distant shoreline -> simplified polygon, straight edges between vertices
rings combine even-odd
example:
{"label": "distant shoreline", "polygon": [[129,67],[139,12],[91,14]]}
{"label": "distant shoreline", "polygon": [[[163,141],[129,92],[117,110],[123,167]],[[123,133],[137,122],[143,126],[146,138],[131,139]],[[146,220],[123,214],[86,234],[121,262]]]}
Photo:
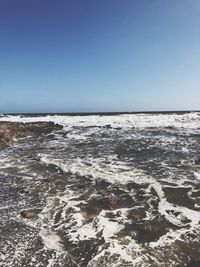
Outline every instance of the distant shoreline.
{"label": "distant shoreline", "polygon": [[51,115],[70,116],[91,116],[95,115],[104,116],[111,116],[127,114],[174,114],[172,113],[180,114],[196,112],[200,112],[200,110],[175,110],[173,111],[136,111],[126,112],[128,111],[120,112],[48,112],[50,113],[43,112],[45,113],[41,112],[29,113],[31,112],[23,113],[2,113],[0,116],[14,115],[29,116],[46,116]]}

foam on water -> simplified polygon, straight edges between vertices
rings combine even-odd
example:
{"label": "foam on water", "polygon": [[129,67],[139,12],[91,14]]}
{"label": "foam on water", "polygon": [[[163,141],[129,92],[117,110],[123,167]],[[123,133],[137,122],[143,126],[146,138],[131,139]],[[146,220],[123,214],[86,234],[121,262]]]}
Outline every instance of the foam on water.
{"label": "foam on water", "polygon": [[[1,117],[0,120],[25,122],[44,121],[51,121],[63,125],[64,129],[40,140],[25,139],[17,142],[5,152],[0,153],[0,173],[10,175],[17,175],[11,185],[16,185],[19,179],[27,185],[35,179],[34,186],[43,191],[38,194],[44,198],[44,204],[42,210],[34,220],[22,220],[26,225],[37,230],[44,245],[42,251],[54,253],[48,257],[48,266],[64,266],[63,260],[69,259],[69,266],[107,266],[111,267],[124,266],[153,266],[152,261],[159,266],[162,262],[166,266],[180,266],[188,262],[188,256],[178,252],[174,245],[177,240],[193,245],[193,241],[200,237],[199,223],[200,219],[198,196],[199,191],[200,169],[193,159],[198,157],[198,143],[193,135],[199,135],[200,123],[200,114],[196,112],[181,114],[133,114],[113,116],[47,116],[35,117],[9,116]],[[15,208],[10,200],[0,208],[2,211]],[[33,263],[38,260],[33,257],[31,261]],[[30,154],[25,154],[30,148]],[[44,178],[46,184],[41,184]],[[31,203],[31,196],[27,196]],[[86,255],[90,254],[86,260]],[[95,249],[90,251],[91,247]]]}
{"label": "foam on water", "polygon": [[[116,166],[115,164],[107,165],[100,160],[89,159],[83,161],[80,159],[73,160],[75,161],[64,163],[58,161],[60,160],[52,159],[47,155],[39,154],[38,156],[42,163],[49,164],[53,164],[63,169],[64,171],[82,176],[88,177],[92,179],[103,179],[111,183],[125,184],[129,182],[135,182],[138,184],[149,184],[156,192],[160,199],[159,208],[159,212],[165,216],[171,223],[175,224],[179,224],[181,223],[179,218],[168,214],[165,210],[169,210],[180,211],[186,217],[190,220],[192,224],[196,225],[200,220],[200,215],[198,212],[194,211],[181,207],[177,207],[169,203],[166,199],[160,183],[155,179],[147,175],[141,170],[137,170],[136,168],[120,164],[120,161]],[[194,174],[195,178],[199,179],[199,174],[195,172]],[[183,185],[176,185],[176,189],[177,188]],[[168,183],[170,180],[168,178]]]}
{"label": "foam on water", "polygon": [[49,121],[63,125],[69,127],[74,127],[72,126],[81,127],[85,127],[96,126],[100,127],[104,126],[109,125],[113,127],[132,128],[144,128],[151,127],[149,128],[160,127],[174,127],[182,129],[187,131],[200,129],[200,112],[191,112],[193,113],[177,114],[129,114],[110,116],[91,115],[89,116],[74,116],[56,115],[38,116],[36,117],[11,115],[0,118],[1,121],[24,122]]}
{"label": "foam on water", "polygon": [[127,168],[129,167],[122,164],[115,165],[113,164],[109,166],[102,162],[103,160],[94,159],[90,158],[86,161],[84,161],[78,158],[73,161],[65,163],[60,162],[60,161],[55,159],[51,159],[48,155],[39,154],[38,156],[40,159],[42,163],[55,165],[62,169],[63,171],[68,172],[82,176],[85,176],[92,179],[97,179],[99,178],[104,179],[110,182],[111,183],[116,183],[116,182],[121,184],[126,183],[129,181],[135,181],[138,183],[142,183],[146,182],[145,174],[140,170],[136,168],[132,167],[133,168]]}
{"label": "foam on water", "polygon": [[[112,177],[116,175],[117,178],[111,178],[105,166],[101,170],[99,166],[97,171],[91,171],[91,164],[80,164],[80,159],[78,160],[79,164],[76,162],[73,164],[66,163],[68,167],[63,166],[56,161],[50,160],[49,162],[47,155],[45,156],[40,154],[41,161],[46,164],[56,164],[67,172],[84,176],[92,177],[92,179],[103,179],[113,183],[125,183],[129,181],[134,181],[139,184],[150,184],[149,189],[153,188],[159,197],[158,212],[165,217],[166,220],[175,225],[184,227],[183,218],[187,218],[191,223],[188,223],[186,228],[179,230],[172,230],[162,236],[155,242],[150,242],[149,246],[154,249],[160,247],[164,247],[177,239],[181,239],[181,235],[188,232],[188,225],[190,225],[190,229],[194,229],[199,225],[200,215],[198,211],[191,210],[187,208],[174,205],[168,202],[165,197],[161,184],[151,177],[146,176],[141,174],[140,179],[137,178],[140,176],[135,176],[135,172],[130,170],[127,173],[127,166],[113,166],[113,170]],[[132,264],[133,265],[143,262],[142,250],[143,252],[144,250],[143,246],[139,244],[134,240],[127,236],[128,244],[124,245],[120,244],[120,241],[114,236],[117,234],[124,228],[124,223],[129,221],[125,216],[130,209],[125,209],[117,210],[112,214],[118,214],[118,219],[112,221],[105,216],[108,211],[102,211],[92,222],[85,224],[83,216],[78,208],[76,208],[76,212],[72,215],[71,220],[75,222],[75,224],[68,233],[70,237],[70,241],[77,243],[81,240],[87,240],[97,238],[99,232],[101,232],[105,242],[111,244],[105,249],[100,249],[99,253],[91,260],[88,266],[93,266],[92,264],[102,257],[109,253],[112,255],[118,255],[121,260]],[[70,198],[73,198],[73,193],[71,193],[71,197],[67,199],[65,196],[66,203],[68,203],[65,209],[71,207],[75,208],[80,202],[71,202]],[[169,213],[169,211],[178,212],[179,216]],[[119,174],[119,169],[127,175]],[[137,252],[138,254],[136,258],[132,256]],[[117,266],[116,262],[113,266]]]}
{"label": "foam on water", "polygon": [[199,180],[200,180],[200,173],[194,172],[194,177]]}
{"label": "foam on water", "polygon": [[48,231],[48,230],[42,228],[40,231],[39,235],[40,235],[47,248],[60,251],[60,250],[62,251],[63,250],[63,246],[61,240],[61,239],[58,234],[52,231]]}

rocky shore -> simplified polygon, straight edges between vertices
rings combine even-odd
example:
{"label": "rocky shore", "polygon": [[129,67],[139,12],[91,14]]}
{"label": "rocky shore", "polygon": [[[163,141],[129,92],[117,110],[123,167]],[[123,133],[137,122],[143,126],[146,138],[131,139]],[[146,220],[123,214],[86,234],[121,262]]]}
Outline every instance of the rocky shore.
{"label": "rocky shore", "polygon": [[0,229],[0,266],[81,267],[95,267],[99,266],[110,267],[160,267],[195,267],[200,266],[200,214],[200,160],[199,133],[192,132],[187,135],[177,128],[145,128],[139,129],[122,127],[118,128],[116,123],[96,126],[97,117],[93,126],[85,126],[89,119],[81,117],[76,125],[71,126],[74,121],[69,117],[64,118],[61,123],[56,115],[54,122],[42,122],[45,118],[41,117],[39,122],[31,118],[29,123],[24,117],[20,117],[20,122],[0,122],[0,216],[1,220]]}
{"label": "rocky shore", "polygon": [[56,130],[61,130],[63,127],[61,125],[55,124],[52,122],[37,122],[29,123],[9,122],[0,122],[0,146],[3,146],[11,144],[16,138],[22,138],[30,136],[39,136],[43,134],[47,134],[51,133]]}

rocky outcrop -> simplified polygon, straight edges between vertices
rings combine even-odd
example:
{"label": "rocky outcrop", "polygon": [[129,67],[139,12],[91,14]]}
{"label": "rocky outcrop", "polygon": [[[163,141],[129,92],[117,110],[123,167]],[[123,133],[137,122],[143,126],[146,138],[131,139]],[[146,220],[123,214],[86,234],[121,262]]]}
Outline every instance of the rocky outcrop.
{"label": "rocky outcrop", "polygon": [[39,136],[42,134],[48,134],[54,131],[55,130],[61,130],[63,127],[61,125],[55,124],[52,122],[37,122],[29,123],[9,122],[0,122],[0,145],[6,145],[11,144],[13,140],[17,138],[21,138],[29,136]]}
{"label": "rocky outcrop", "polygon": [[20,216],[21,214],[22,218],[27,219],[31,219],[35,218],[38,214],[40,211],[41,213],[41,209],[28,209],[27,210],[23,210],[20,212]]}

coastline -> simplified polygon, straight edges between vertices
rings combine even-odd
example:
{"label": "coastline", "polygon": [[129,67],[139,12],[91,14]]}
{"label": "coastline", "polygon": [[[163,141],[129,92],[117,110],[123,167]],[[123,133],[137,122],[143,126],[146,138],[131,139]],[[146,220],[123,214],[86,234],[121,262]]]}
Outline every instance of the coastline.
{"label": "coastline", "polygon": [[[89,117],[50,116],[46,118],[13,116],[2,118],[12,122],[0,122],[0,126],[7,127],[9,138],[8,145],[0,149],[0,179],[2,191],[2,204],[0,210],[3,223],[1,229],[1,260],[5,266],[11,266],[19,264],[23,266],[38,264],[42,266],[68,266],[94,267],[101,263],[105,265],[118,266],[153,266],[155,261],[166,266],[195,266],[200,261],[198,252],[200,248],[199,212],[200,208],[199,197],[200,192],[198,174],[200,170],[198,158],[199,154],[198,142],[200,119],[196,113],[183,115],[141,115],[97,116]],[[17,259],[10,251],[17,240],[18,244],[13,253],[23,252]]]}

